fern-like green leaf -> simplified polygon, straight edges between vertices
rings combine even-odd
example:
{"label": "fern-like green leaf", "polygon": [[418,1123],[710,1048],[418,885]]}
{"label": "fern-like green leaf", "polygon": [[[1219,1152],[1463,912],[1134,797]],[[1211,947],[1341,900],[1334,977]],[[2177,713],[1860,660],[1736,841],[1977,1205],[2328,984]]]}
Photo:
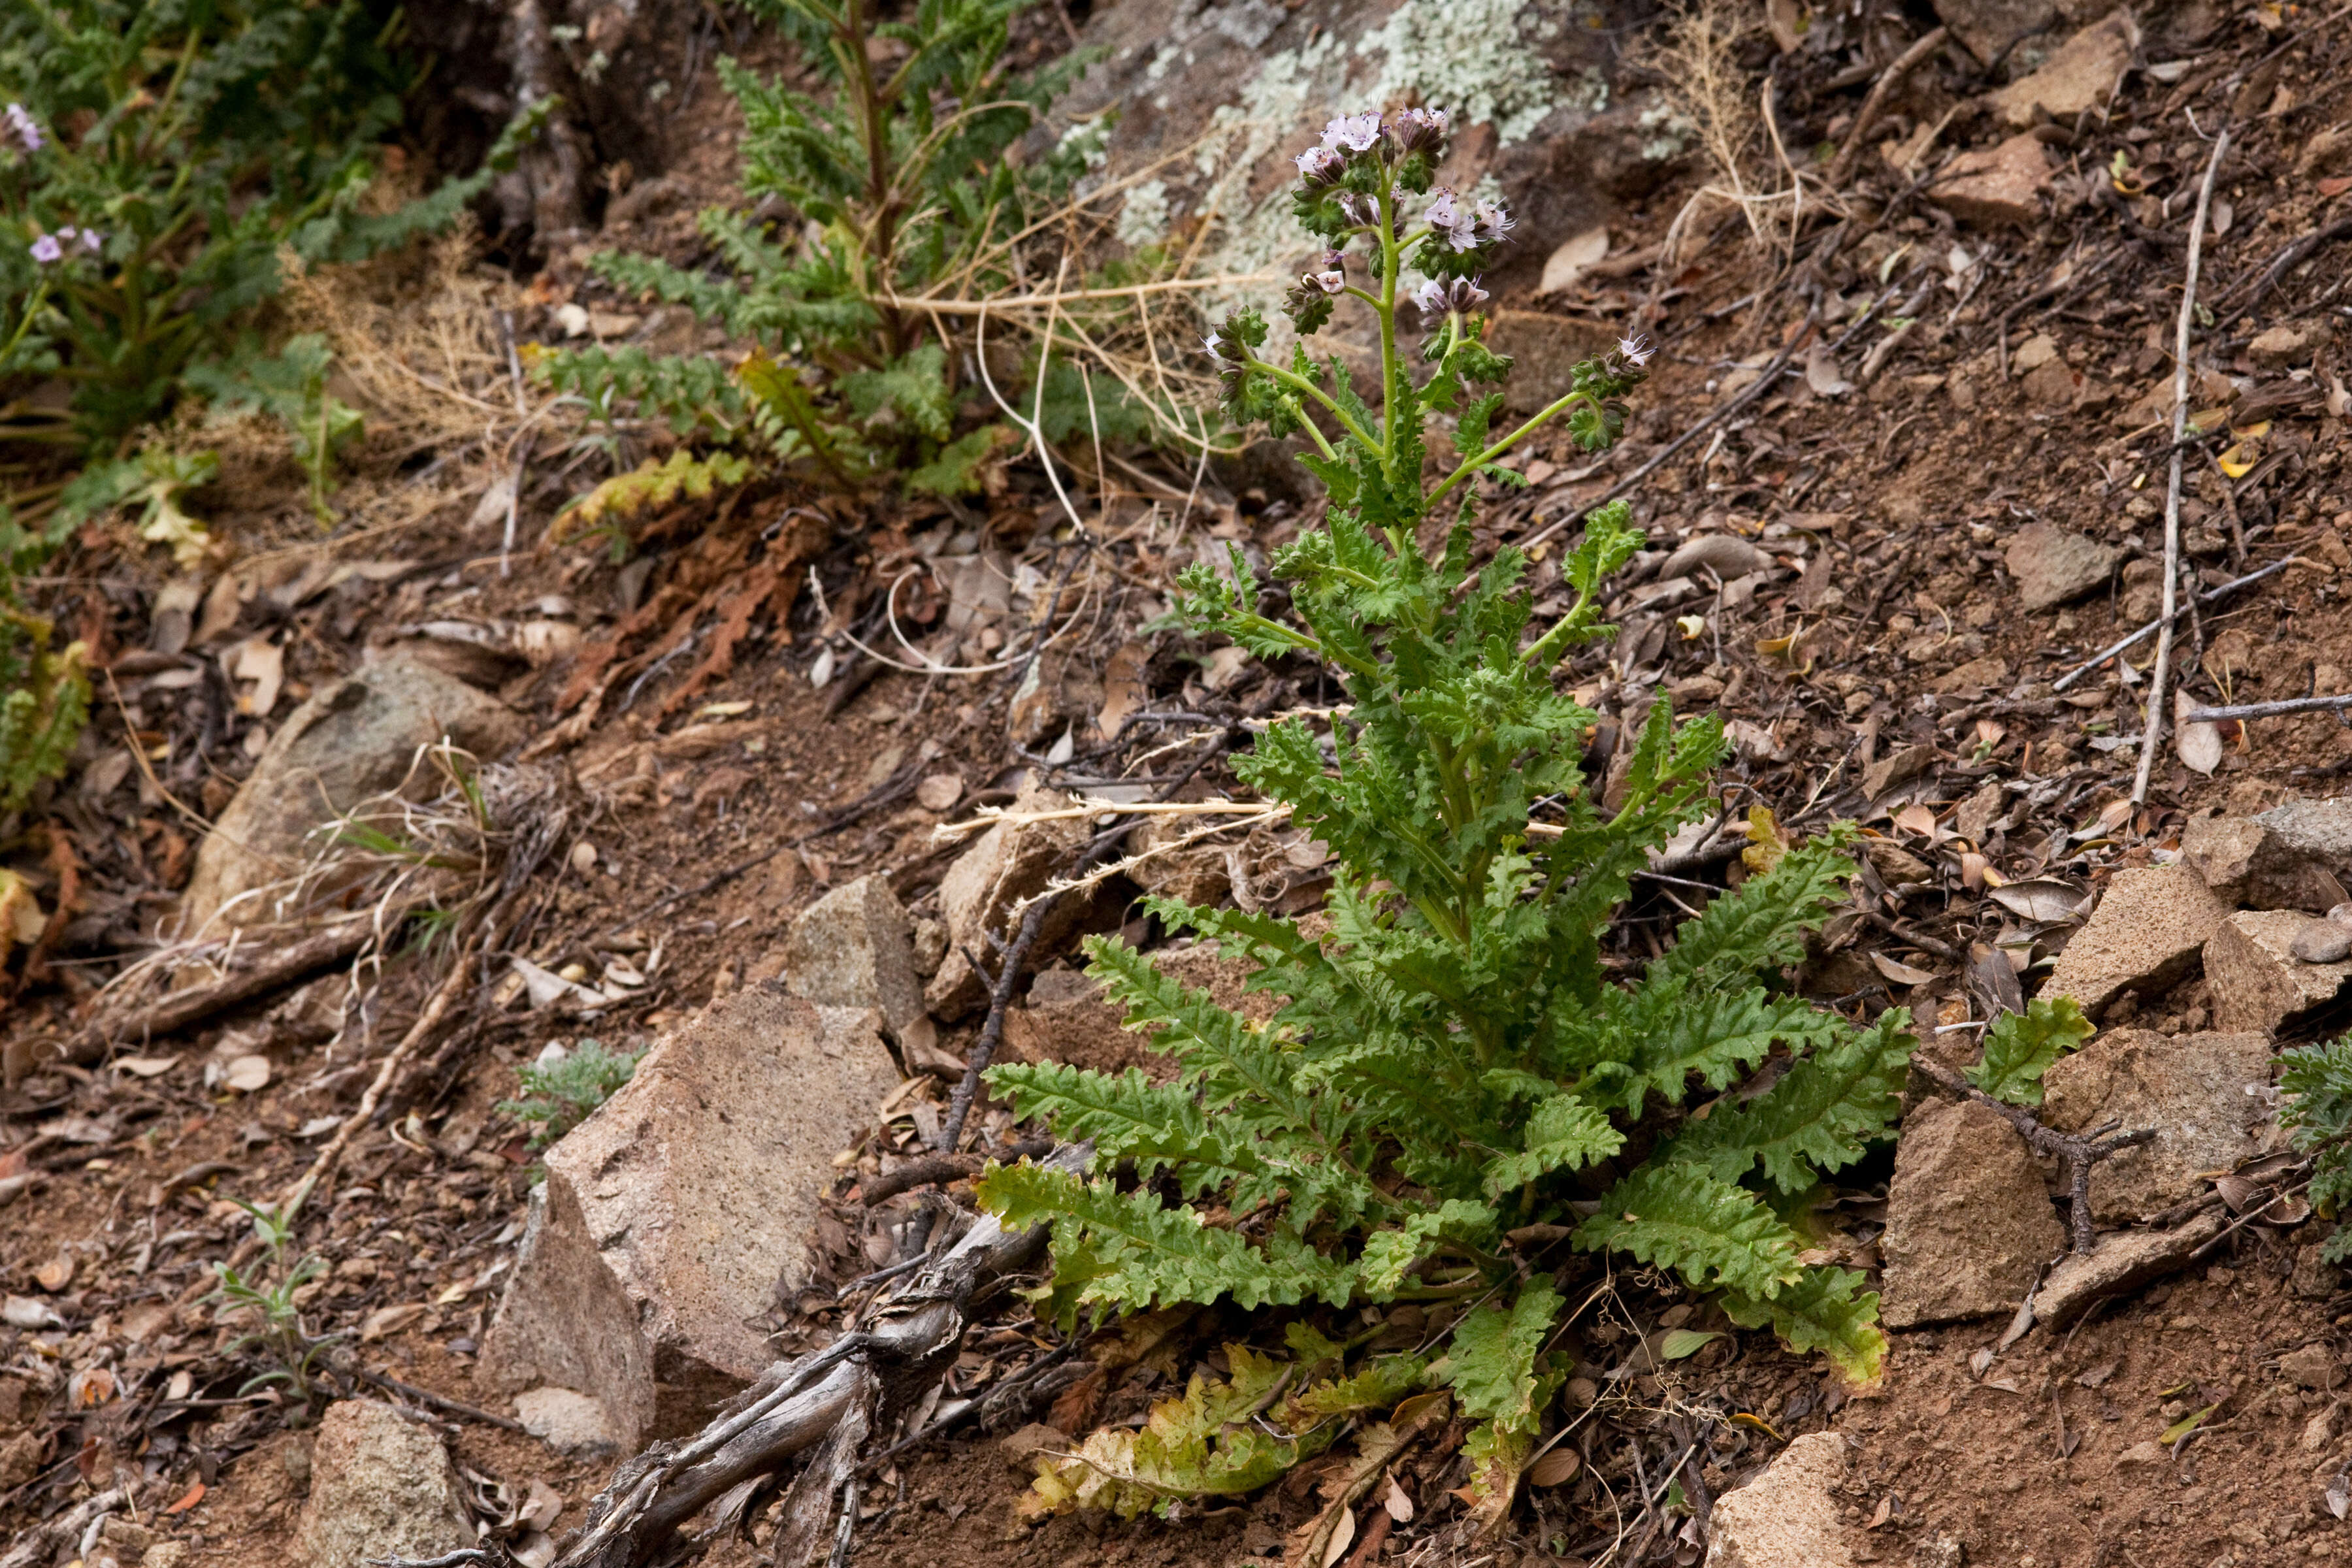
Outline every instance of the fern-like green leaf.
{"label": "fern-like green leaf", "polygon": [[1790,1066],[1765,1094],[1744,1103],[1719,1099],[1705,1120],[1693,1121],[1663,1157],[1703,1165],[1716,1179],[1737,1183],[1760,1160],[1769,1177],[1784,1193],[1795,1194],[1813,1186],[1821,1174],[1841,1170],[1861,1157],[1867,1143],[1888,1135],[1899,1113],[1899,1092],[1916,1038],[1908,1033],[1908,1010],[1888,1009],[1868,1028],[1848,1030]]}
{"label": "fern-like green leaf", "polygon": [[1865,1276],[1854,1271],[1816,1266],[1805,1269],[1801,1279],[1767,1300],[1727,1289],[1719,1300],[1733,1321],[1747,1329],[1769,1325],[1790,1348],[1801,1353],[1822,1352],[1849,1383],[1861,1387],[1874,1387],[1881,1380],[1888,1340],[1876,1324],[1878,1294],[1864,1290]]}
{"label": "fern-like green leaf", "polygon": [[1643,1166],[1601,1197],[1600,1211],[1577,1227],[1572,1241],[1580,1251],[1624,1251],[1643,1262],[1675,1270],[1694,1289],[1730,1288],[1752,1298],[1769,1300],[1801,1277],[1799,1239],[1752,1193],[1685,1164],[1653,1163]]}
{"label": "fern-like green leaf", "polygon": [[1539,1276],[1525,1286],[1507,1310],[1490,1303],[1469,1312],[1456,1326],[1441,1372],[1467,1415],[1523,1430],[1538,1419],[1548,1391],[1537,1362],[1563,1300],[1547,1279]]}
{"label": "fern-like green leaf", "polygon": [[1528,1117],[1522,1150],[1497,1157],[1488,1167],[1485,1184],[1490,1199],[1561,1168],[1574,1169],[1613,1157],[1624,1144],[1623,1135],[1613,1127],[1606,1113],[1576,1095],[1555,1095],[1542,1100]]}
{"label": "fern-like green leaf", "polygon": [[1088,1279],[1077,1305],[1115,1305],[1135,1310],[1181,1301],[1210,1303],[1227,1296],[1247,1310],[1269,1304],[1294,1305],[1313,1296],[1340,1305],[1353,1288],[1353,1268],[1324,1258],[1293,1236],[1278,1232],[1262,1250],[1234,1232],[1205,1226],[1196,1210],[1166,1208],[1149,1190],[1121,1194],[1108,1180],[1088,1181],[1071,1173],[1026,1163],[989,1169],[975,1185],[980,1201],[1008,1227],[1021,1227],[1053,1220],[1057,1266],[1066,1244],[1083,1243]]}
{"label": "fern-like green leaf", "polygon": [[1967,1078],[1980,1091],[2009,1103],[2031,1107],[2043,1102],[2042,1076],[2062,1056],[2076,1048],[2096,1031],[2071,997],[2031,999],[2024,1014],[2002,1013],[1988,1029],[1981,1059],[1964,1070]]}

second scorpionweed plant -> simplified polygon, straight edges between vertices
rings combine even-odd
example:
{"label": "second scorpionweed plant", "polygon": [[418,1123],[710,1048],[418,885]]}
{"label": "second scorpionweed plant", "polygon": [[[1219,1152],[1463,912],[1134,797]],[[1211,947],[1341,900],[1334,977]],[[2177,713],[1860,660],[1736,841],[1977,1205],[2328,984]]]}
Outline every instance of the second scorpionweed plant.
{"label": "second scorpionweed plant", "polygon": [[[1335,666],[1350,700],[1323,740],[1295,718],[1272,726],[1236,770],[1332,850],[1328,932],[1307,935],[1293,919],[1152,900],[1157,914],[1259,964],[1251,985],[1285,1000],[1264,1026],[1224,1009],[1114,939],[1091,943],[1094,972],[1181,1069],[1172,1084],[1045,1063],[992,1068],[993,1088],[1099,1155],[1091,1178],[1027,1163],[986,1173],[981,1195],[1007,1224],[1051,1223],[1055,1273],[1041,1309],[1058,1318],[1230,1299],[1242,1308],[1420,1304],[1436,1356],[1379,1355],[1293,1322],[1289,1367],[1236,1346],[1228,1384],[1199,1379],[1142,1429],[1097,1432],[1077,1456],[1043,1458],[1032,1510],[1156,1508],[1261,1486],[1332,1442],[1354,1420],[1363,1464],[1448,1398],[1466,1419],[1477,1515],[1499,1522],[1538,1443],[1567,1418],[1554,1398],[1570,1372],[1564,1310],[1594,1253],[1650,1266],[1863,1384],[1877,1379],[1885,1344],[1863,1274],[1805,1263],[1796,1216],[1823,1179],[1890,1135],[1913,1037],[1902,1008],[1863,1026],[1811,1005],[1780,983],[1852,873],[1839,841],[1752,847],[1753,875],[1681,924],[1663,954],[1633,967],[1603,947],[1647,854],[1704,813],[1725,740],[1716,715],[1676,722],[1662,697],[1641,725],[1621,804],[1608,807],[1580,764],[1595,713],[1554,686],[1562,656],[1601,637],[1601,583],[1643,542],[1622,501],[1596,510],[1561,567],[1574,605],[1549,627],[1534,624],[1520,552],[1471,563],[1476,479],[1523,483],[1496,461],[1555,418],[1587,452],[1612,445],[1648,353],[1637,338],[1577,367],[1568,394],[1507,435],[1492,428],[1510,363],[1484,347],[1479,275],[1513,226],[1502,205],[1431,190],[1444,114],[1346,115],[1297,160],[1297,217],[1328,247],[1284,303],[1302,339],[1350,300],[1373,313],[1381,367],[1376,405],[1338,358],[1266,357],[1267,322],[1243,310],[1211,337],[1231,416],[1307,439],[1302,459],[1328,488],[1328,518],[1276,557],[1297,618],[1270,617],[1237,551],[1229,574],[1196,564],[1181,581],[1188,624],[1258,655]],[[1433,468],[1424,440],[1432,414],[1454,416],[1454,457]],[[1435,558],[1423,554],[1423,523],[1447,500],[1456,507]],[[1417,365],[1400,338],[1408,308],[1423,329]]]}

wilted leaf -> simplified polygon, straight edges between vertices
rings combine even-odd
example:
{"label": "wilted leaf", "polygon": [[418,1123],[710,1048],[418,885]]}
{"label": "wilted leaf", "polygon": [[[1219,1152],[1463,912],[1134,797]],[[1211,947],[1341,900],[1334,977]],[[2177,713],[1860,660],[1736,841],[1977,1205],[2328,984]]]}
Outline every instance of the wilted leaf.
{"label": "wilted leaf", "polygon": [[1880,952],[1874,952],[1869,955],[1872,963],[1885,978],[1896,984],[1907,986],[1926,984],[1937,978],[1933,973],[1909,965]]}
{"label": "wilted leaf", "polygon": [[116,1058],[112,1064],[117,1068],[140,1078],[150,1079],[160,1076],[177,1065],[181,1058],[176,1055],[161,1057],[134,1055]]}
{"label": "wilted leaf", "polygon": [[2227,476],[2232,479],[2241,479],[2252,471],[2259,460],[2261,453],[2248,441],[2242,441],[2227,448],[2217,457],[2217,464]]}
{"label": "wilted leaf", "polygon": [[360,1335],[362,1342],[374,1342],[407,1328],[424,1315],[427,1309],[424,1302],[409,1302],[381,1308],[369,1314],[362,1323]]}
{"label": "wilted leaf", "polygon": [[2189,722],[2186,716],[2200,705],[2186,689],[2175,692],[2176,752],[2184,765],[2205,776],[2211,776],[2223,759],[2224,744],[2218,727],[2210,722]]}
{"label": "wilted leaf", "polygon": [[2063,923],[2079,918],[2088,904],[2088,892],[2075,883],[2058,878],[2034,878],[2013,882],[1990,889],[1990,898],[2019,918],[2044,924]]}
{"label": "wilted leaf", "polygon": [[1905,807],[1894,816],[1893,823],[1898,829],[1916,836],[1932,839],[1936,835],[1936,815],[1932,808],[1921,803],[1916,802]]}
{"label": "wilted leaf", "polygon": [[117,1393],[117,1382],[111,1371],[102,1367],[93,1367],[76,1372],[68,1382],[68,1408],[75,1411],[92,1409],[110,1402]]}
{"label": "wilted leaf", "polygon": [[1805,372],[1807,384],[1816,395],[1823,397],[1839,397],[1853,390],[1853,384],[1843,377],[1826,342],[1817,342],[1809,353]]}
{"label": "wilted leaf", "polygon": [[268,1057],[257,1054],[246,1054],[232,1058],[226,1065],[221,1081],[227,1089],[245,1093],[257,1092],[268,1086],[271,1079],[272,1067]]}
{"label": "wilted leaf", "polygon": [[1396,1524],[1411,1522],[1415,1513],[1414,1506],[1392,1474],[1385,1478],[1381,1501],[1383,1509]]}
{"label": "wilted leaf", "polygon": [[205,1497],[207,1489],[203,1481],[193,1482],[187,1492],[161,1510],[163,1515],[172,1516],[184,1513],[196,1506]]}
{"label": "wilted leaf", "polygon": [[2165,1430],[2159,1437],[2159,1442],[2168,1447],[2177,1444],[2196,1429],[2220,1407],[2217,1404],[2208,1405],[2186,1416]]}

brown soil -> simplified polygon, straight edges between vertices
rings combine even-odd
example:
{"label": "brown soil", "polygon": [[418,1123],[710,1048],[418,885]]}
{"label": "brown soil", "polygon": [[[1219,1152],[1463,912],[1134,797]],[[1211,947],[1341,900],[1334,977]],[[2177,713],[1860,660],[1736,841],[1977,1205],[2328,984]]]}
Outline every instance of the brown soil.
{"label": "brown soil", "polygon": [[[1784,570],[1738,607],[1705,594],[1663,613],[1629,605],[1621,640],[1577,667],[1597,687],[1646,668],[1685,710],[1714,703],[1759,731],[1733,776],[1797,828],[1865,811],[1857,779],[1898,747],[1931,747],[1926,804],[1943,821],[1987,780],[2014,780],[2032,809],[1974,847],[2000,877],[2103,876],[2168,852],[2190,812],[2329,792],[2352,764],[2352,732],[2324,714],[2251,724],[2208,779],[2161,755],[2148,805],[2084,834],[2131,785],[2137,700],[2108,668],[2060,699],[2045,684],[2144,618],[2113,595],[2031,614],[2019,605],[2001,547],[2029,520],[2062,524],[2143,557],[2161,552],[2162,433],[2119,416],[2168,369],[2182,226],[2112,190],[2107,161],[2126,147],[2141,187],[2181,208],[2203,169],[2180,110],[2228,68],[2260,61],[2316,18],[2157,18],[2150,56],[2202,61],[2178,88],[2135,76],[2111,126],[2048,137],[2063,174],[2057,214],[2032,229],[1983,236],[1869,174],[1838,249],[1778,270],[1727,226],[1676,274],[1523,305],[1616,326],[1643,312],[1667,345],[1627,442],[1599,475],[1562,445],[1529,458],[1530,493],[1489,509],[1489,541],[1568,512],[1708,413],[1733,363],[1793,341],[1811,308],[1834,324],[1891,279],[1925,291],[1912,334],[1867,388],[1824,395],[1798,377],[1661,468],[1635,506],[1662,544],[1701,527],[1759,537]],[[470,480],[404,531],[341,552],[417,563],[400,582],[355,581],[287,610],[248,604],[239,632],[285,626],[289,704],[418,621],[524,619],[557,595],[625,670],[566,759],[597,865],[552,878],[522,947],[542,963],[596,957],[613,929],[665,949],[656,983],[596,1032],[637,1040],[767,969],[793,913],[830,883],[883,869],[919,914],[948,863],[929,829],[1044,765],[1037,751],[1101,705],[1104,669],[1195,544],[1133,497],[1113,499],[1108,584],[1078,651],[1048,663],[1060,716],[1024,751],[1007,748],[1008,674],[928,681],[887,672],[844,702],[807,680],[813,639],[869,611],[903,564],[976,524],[936,511],[843,516],[808,556],[837,614],[829,629],[806,594],[705,678],[662,655],[740,573],[775,557],[789,497],[678,514],[625,572],[592,547],[530,549],[501,575],[496,531],[466,520],[491,469],[457,451]],[[1732,1333],[1680,1364],[1641,1371],[1639,1334],[1710,1319],[1655,1279],[1622,1279],[1579,1323],[1587,1373],[1612,1392],[1579,1436],[1582,1472],[1523,1505],[1502,1542],[1463,1541],[1447,1464],[1433,1456],[1403,1475],[1418,1512],[1387,1551],[1415,1563],[1595,1559],[1686,1444],[1694,1508],[1753,1473],[1786,1436],[1832,1427],[1854,1444],[1849,1511],[1881,1563],[2212,1568],[2352,1558],[2325,1496],[2347,1462],[2340,1372],[2350,1300],[2308,1265],[2315,1231],[2251,1224],[2194,1271],[1975,1364],[2002,1324],[1896,1334],[1884,1388],[1855,1400],[1762,1335]],[[164,1075],[36,1071],[0,1103],[0,1173],[41,1175],[0,1225],[0,1288],[46,1303],[66,1328],[0,1331],[0,1438],[34,1437],[38,1476],[0,1492],[0,1519],[19,1529],[116,1475],[138,1479],[142,1510],[202,1496],[156,1522],[206,1568],[280,1561],[300,1504],[306,1435],[235,1393],[241,1373],[196,1296],[247,1225],[224,1197],[280,1192],[312,1157],[306,1124],[350,1106],[313,1045],[264,1029],[276,1080],[250,1097],[204,1089],[194,1072],[230,1031],[260,1029],[278,997],[146,1050],[187,1063]],[[356,1143],[301,1237],[333,1267],[310,1305],[314,1322],[360,1334],[364,1366],[460,1403],[527,1191],[522,1130],[493,1109],[544,1043],[582,1032],[516,1011],[488,1019],[449,1080]],[[2306,562],[2202,617],[2181,648],[2194,695],[2247,700],[2352,689],[2346,423],[2315,396],[2280,411],[2240,479],[2192,451],[2187,546],[2208,584],[2295,552]],[[216,811],[250,762],[236,716],[124,680],[50,808],[86,889],[75,958],[17,996],[13,1038],[58,1032],[185,881],[193,827],[135,773],[84,788],[131,731],[204,766],[163,782],[194,809]],[[1302,1485],[1174,1521],[1021,1522],[996,1434],[969,1434],[909,1454],[869,1489],[858,1562],[1213,1564],[1273,1555],[1315,1504]],[[2221,181],[2236,221],[2205,250],[2222,368],[2250,374],[2247,342],[2277,322],[2344,314],[2341,247],[2253,286],[2287,241],[2341,218],[2347,194],[2298,168],[2299,149],[2343,115],[2347,32],[2319,25],[2239,109],[2242,136]],[[1927,876],[1870,875],[1873,912],[1933,946],[1848,921],[1807,969],[1808,984],[1849,1008],[1906,1004],[1927,1023],[1969,1016],[1958,954],[2003,924],[1960,856],[1882,816],[1864,825],[1927,862]],[[124,534],[90,533],[50,606],[107,660],[145,646],[161,572]],[[726,193],[730,105],[706,83],[672,193],[619,212],[607,241],[688,252],[694,208]],[[1318,699],[1315,672],[1284,668],[1216,689],[1191,643],[1160,635],[1144,674],[1150,704],[1235,719]],[[442,1408],[460,1463],[516,1498],[536,1478],[565,1495],[568,1526],[610,1470]],[[905,1120],[858,1131],[830,1234],[836,1279],[860,1273],[876,1227],[849,1189],[916,1142]],[[302,543],[299,486],[265,450],[245,458],[241,547]],[[1018,468],[984,521],[992,540],[1044,574],[1056,569],[1051,494]],[[1297,514],[1236,475],[1202,510],[1215,535],[1270,550],[1297,531]],[[1209,1313],[1173,1360],[1102,1390],[1106,1419],[1138,1412],[1251,1322]],[[1828,141],[1858,92],[1808,65],[1781,88],[1790,145]],[[566,257],[511,303],[520,336],[551,335],[558,305],[622,310]],[[507,672],[502,691],[549,728],[578,710],[572,665]],[[1928,122],[1975,86],[1938,61],[1890,105],[1909,122]],[[547,447],[524,497],[525,544],[578,485]],[[1867,1267],[1880,1208],[1860,1189],[1830,1215],[1831,1245]],[[396,1038],[423,1001],[424,975],[392,968],[373,1033]],[[1660,238],[1697,172],[1627,214],[1621,247]],[[807,1298],[776,1323],[787,1349],[836,1330],[839,1309]],[[2001,355],[2046,332],[2070,374],[2002,375]],[[1055,773],[1112,778],[1174,735],[1155,733]],[[701,892],[708,881],[865,802],[845,826]],[[2196,985],[2137,1002],[2144,1022],[2195,1026]],[[907,798],[917,775],[958,773],[966,796],[947,815]],[[663,740],[735,702],[751,705],[708,748]],[[121,1395],[68,1409],[67,1376],[102,1367]],[[2150,1464],[2142,1445],[2209,1405],[2204,1428]],[[1693,1536],[1628,1539],[1650,1561],[1695,1562]],[[379,449],[362,486],[395,497],[405,454]],[[923,638],[947,607],[919,584],[898,602]],[[1873,946],[1935,975],[1906,989],[1868,964]],[[1011,1304],[998,1317],[1005,1350],[1046,1341]],[[1713,610],[1705,636],[1685,641],[1672,615]],[[1950,135],[1990,145],[1994,128],[1963,114]],[[1198,753],[1182,750],[1141,768],[1171,778]],[[2340,346],[2295,391],[2347,371]],[[2043,285],[2067,257],[2081,285]]]}

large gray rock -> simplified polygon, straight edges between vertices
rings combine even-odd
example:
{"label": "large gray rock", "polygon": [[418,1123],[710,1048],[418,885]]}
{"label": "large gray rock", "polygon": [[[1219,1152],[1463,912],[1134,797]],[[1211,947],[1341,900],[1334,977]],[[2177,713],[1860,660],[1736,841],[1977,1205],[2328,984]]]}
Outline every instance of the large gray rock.
{"label": "large gray rock", "polygon": [[2306,963],[2294,955],[2294,943],[2311,919],[2294,910],[2241,910],[2221,921],[2204,947],[2203,959],[2217,1026],[2229,1030],[2259,1032],[2271,1037],[2331,1019],[2352,977],[2352,962]]}
{"label": "large gray rock", "polygon": [[2343,899],[2347,879],[2352,879],[2352,798],[2291,801],[2254,816],[2213,816],[2192,818],[2183,830],[2181,855],[2224,903],[2264,909],[2328,910]]}
{"label": "large gray rock", "polygon": [[[1084,817],[999,825],[989,829],[959,856],[940,882],[938,900],[950,941],[947,952],[924,994],[928,1008],[943,1019],[954,1020],[981,1007],[987,1000],[986,985],[966,959],[966,952],[990,953],[990,933],[1009,941],[1017,918],[1012,911],[1020,900],[1041,890],[1056,873],[1066,870],[1091,831]],[[1066,933],[1083,912],[1083,900],[1068,896],[1058,900],[1040,933],[1041,950],[1033,950],[1033,959]],[[1070,807],[1072,799],[1057,791],[1027,790],[1006,809],[1010,816]]]}
{"label": "large gray rock", "polygon": [[477,1543],[462,1487],[442,1440],[430,1429],[405,1419],[386,1404],[366,1400],[342,1400],[327,1408],[312,1449],[310,1490],[298,1527],[295,1555],[313,1568],[362,1568],[372,1560],[392,1557],[428,1559]]}
{"label": "large gray rock", "polygon": [[1890,1327],[1906,1328],[2012,1312],[2031,1289],[2042,1267],[2065,1240],[2038,1163],[2016,1127],[1987,1106],[1937,1098],[1926,1100],[1906,1118],[1898,1143],[1881,1253],[1885,1260],[1881,1316]]}
{"label": "large gray rock", "polygon": [[2104,587],[2115,573],[2121,552],[2073,531],[2042,522],[2032,522],[2017,531],[2005,549],[2005,563],[2011,576],[2016,580],[2024,609],[2031,611],[2052,607]]}
{"label": "large gray rock", "polygon": [[918,1060],[927,1058],[936,1045],[936,1027],[925,1009],[923,979],[917,971],[910,919],[884,875],[865,876],[831,891],[795,919],[785,945],[784,984],[795,994],[824,1006],[880,1009],[892,1033]]}
{"label": "large gray rock", "polygon": [[820,1008],[770,982],[727,996],[656,1044],[624,1088],[547,1152],[547,1177],[511,1279],[486,1338],[478,1377],[508,1394],[542,1384],[587,1392],[600,1401],[624,1448],[696,1427],[710,1405],[756,1375],[772,1359],[759,1323],[778,1297],[808,1282],[809,1245],[835,1152],[848,1144],[898,1079],[873,1010]]}
{"label": "large gray rock", "polygon": [[2036,1321],[2061,1330],[2098,1300],[2127,1292],[2187,1266],[2201,1247],[2218,1237],[2230,1223],[2226,1215],[2216,1210],[2198,1214],[2173,1230],[2130,1230],[2101,1234],[2088,1253],[2069,1254],[2054,1264],[2034,1294],[2032,1304]]}
{"label": "large gray rock", "polygon": [[2046,997],[2071,996],[2095,1019],[2125,990],[2149,993],[2165,989],[2195,973],[2209,940],[2221,923],[2225,910],[2197,876],[2179,866],[2119,869],[2082,930],[2074,933],[2054,964],[2041,994]]}
{"label": "large gray rock", "polygon": [[2269,1038],[2260,1033],[2203,1033],[2170,1037],[2143,1029],[2110,1030],[2050,1068],[2044,1077],[2043,1122],[2057,1131],[2082,1133],[2113,1121],[2120,1131],[2155,1130],[2154,1142],[2123,1150],[2093,1167],[2090,1190],[2095,1220],[2107,1224],[2147,1217],[2171,1206],[2200,1191],[2202,1173],[2229,1170],[2258,1151],[2271,1110],[2263,1089],[2270,1083],[2273,1056]]}
{"label": "large gray rock", "polygon": [[1836,1432],[1816,1432],[1795,1437],[1761,1475],[1717,1499],[1709,1519],[1706,1568],[1845,1568],[1857,1562],[1855,1537],[1841,1521],[1835,1488],[1843,1480],[1846,1466],[1846,1440]]}
{"label": "large gray rock", "polygon": [[417,765],[419,749],[446,739],[484,761],[494,760],[526,737],[527,721],[492,697],[444,673],[401,656],[373,663],[318,691],[282,724],[201,846],[180,906],[180,931],[192,935],[216,922],[225,926],[278,919],[264,890],[295,874],[316,847],[313,831],[366,799],[403,788],[429,793],[441,782],[433,769]]}

